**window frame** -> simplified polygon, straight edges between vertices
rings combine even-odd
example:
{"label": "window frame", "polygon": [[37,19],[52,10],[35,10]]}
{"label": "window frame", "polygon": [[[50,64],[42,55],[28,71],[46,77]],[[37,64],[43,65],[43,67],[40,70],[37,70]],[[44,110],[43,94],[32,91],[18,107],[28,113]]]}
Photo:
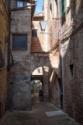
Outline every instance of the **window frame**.
{"label": "window frame", "polygon": [[67,0],[61,0],[61,16],[62,20],[61,18],[61,23],[63,26],[66,20],[66,16],[65,18],[66,12],[66,4]]}
{"label": "window frame", "polygon": [[[19,34],[20,33],[16,33],[12,34],[12,50],[15,51],[22,51],[22,50],[26,51],[28,48],[28,41],[27,43],[28,39],[28,34],[27,33],[23,33]],[[18,47],[20,48],[14,47],[16,48],[13,47],[14,39],[15,39],[14,36],[26,36],[26,47],[24,48]]]}
{"label": "window frame", "polygon": [[[28,2],[24,1],[16,0],[16,7],[19,8],[23,8],[27,3]],[[22,6],[18,6],[21,4],[18,4],[18,2],[23,4]]]}

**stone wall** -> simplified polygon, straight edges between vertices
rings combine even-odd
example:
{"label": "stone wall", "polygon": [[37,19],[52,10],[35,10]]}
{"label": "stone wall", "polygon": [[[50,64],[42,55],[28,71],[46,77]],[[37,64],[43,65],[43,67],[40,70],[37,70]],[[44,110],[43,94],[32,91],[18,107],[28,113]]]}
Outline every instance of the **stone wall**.
{"label": "stone wall", "polygon": [[11,0],[11,4],[10,8],[13,9],[17,8],[16,7],[16,1],[15,0]]}
{"label": "stone wall", "polygon": [[30,86],[31,72],[30,68],[31,66],[30,52],[31,44],[31,9],[18,9],[20,10],[11,11],[11,34],[10,38],[11,42],[11,50],[12,48],[12,39],[13,41],[12,35],[15,34],[26,34],[27,36],[27,50],[12,50],[13,60],[14,60],[14,64],[10,71],[10,92],[9,96],[10,95],[9,99],[10,107],[11,109],[24,110],[30,110],[31,108],[31,84]]}
{"label": "stone wall", "polygon": [[58,80],[59,76],[60,78],[59,71],[59,47],[58,32],[58,27],[59,29],[58,23],[59,25],[58,21],[57,8],[57,2],[54,0],[50,0],[48,1],[49,0],[45,1],[44,6],[45,10],[44,8],[44,20],[48,22],[47,23],[45,33],[45,38],[47,41],[47,47],[48,45],[47,49],[49,53],[49,58],[51,66],[51,71],[52,69],[51,73],[49,70],[49,89],[50,101],[54,103],[55,105],[60,107],[60,90]]}
{"label": "stone wall", "polygon": [[32,25],[32,29],[37,31],[36,34],[37,32],[37,36],[33,36],[32,34],[32,41],[31,52],[41,52],[39,53],[45,52],[45,46],[46,48],[44,37],[44,33],[41,29],[40,22],[43,21],[43,16],[40,16],[40,15],[37,17],[36,18],[34,14],[35,21],[33,18]]}
{"label": "stone wall", "polygon": [[60,35],[62,40],[61,41],[60,47],[60,52],[62,60],[61,65],[62,63],[62,78],[64,93],[64,101],[63,99],[64,105],[64,110],[72,116],[78,121],[82,124],[83,124],[83,86],[82,84],[83,80],[82,76],[83,78],[83,58],[82,54],[83,48],[83,32],[82,28],[83,8],[83,4],[82,0],[80,0],[75,3],[75,1],[71,1],[70,5],[71,5],[70,11],[66,14],[66,21],[65,21],[63,26],[61,27],[63,32],[63,28],[64,30],[64,32],[62,36]]}
{"label": "stone wall", "polygon": [[1,0],[0,3],[0,116],[2,116],[5,111],[6,102],[7,92],[7,53],[8,45],[7,41],[9,32],[9,22],[8,20],[9,16],[8,18],[9,14],[8,16],[8,11],[6,7],[6,5],[4,1],[5,0]]}
{"label": "stone wall", "polygon": [[[75,119],[83,124],[83,87],[82,83],[83,81],[82,76],[83,78],[83,71],[82,73],[83,67],[83,58],[82,54],[83,46],[83,29],[82,31],[83,23],[82,21],[83,17],[83,4],[82,0],[76,1],[75,0],[69,1],[71,0],[67,1],[67,2],[65,10],[65,14],[63,17],[61,14],[61,4],[59,0],[57,0],[56,5],[54,5],[54,1],[50,0],[48,3],[48,0],[44,2],[45,12],[45,20],[49,22],[48,23],[46,30],[49,34],[48,39],[47,39],[49,43],[51,49],[50,54],[50,62],[52,65],[56,73],[61,80],[63,91],[63,107],[64,111],[68,113],[71,116],[75,118]],[[52,85],[55,81],[56,87],[54,88],[57,88],[57,79],[55,79],[56,75],[55,74],[53,80],[50,85],[51,87],[51,92],[52,102],[55,95],[56,93],[56,97],[54,98],[58,97],[58,92],[60,91],[60,87],[53,95],[53,91],[54,85]],[[59,41],[59,49],[56,47],[56,43],[58,43]],[[51,70],[50,76],[52,76],[52,72]],[[57,15],[58,12],[58,17]],[[58,60],[56,61],[53,60]],[[53,51],[52,49],[53,47]],[[60,53],[60,57],[59,56]]]}
{"label": "stone wall", "polygon": [[60,108],[61,107],[60,96],[60,90],[59,86],[58,77],[56,73],[55,69],[51,69],[51,73],[49,74],[51,74],[49,78],[50,84],[50,94],[49,92],[50,96],[50,101],[58,107]]}
{"label": "stone wall", "polygon": [[35,53],[31,55],[31,71],[33,76],[38,76],[40,78],[42,76],[43,87],[44,95],[44,101],[48,101],[49,99],[49,73],[51,66],[49,58],[50,57],[46,54],[37,54]]}

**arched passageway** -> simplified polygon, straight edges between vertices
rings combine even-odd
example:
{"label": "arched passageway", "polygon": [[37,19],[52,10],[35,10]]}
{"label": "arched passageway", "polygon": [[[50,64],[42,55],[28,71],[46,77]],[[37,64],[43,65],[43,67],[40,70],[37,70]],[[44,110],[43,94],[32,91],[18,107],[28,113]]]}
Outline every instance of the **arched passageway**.
{"label": "arched passageway", "polygon": [[31,87],[32,101],[32,107],[34,104],[41,103],[39,102],[44,101],[43,90],[43,76],[32,76],[31,81]]}

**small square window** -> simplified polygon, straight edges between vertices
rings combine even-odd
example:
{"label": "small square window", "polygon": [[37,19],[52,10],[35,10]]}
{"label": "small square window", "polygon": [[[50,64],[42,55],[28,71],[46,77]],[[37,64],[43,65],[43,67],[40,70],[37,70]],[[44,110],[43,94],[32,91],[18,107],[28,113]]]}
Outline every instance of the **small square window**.
{"label": "small square window", "polygon": [[12,49],[15,50],[26,50],[27,48],[27,35],[23,34],[17,35],[18,34],[14,34],[13,36]]}
{"label": "small square window", "polygon": [[22,1],[17,1],[17,7],[23,7],[24,6],[24,2]]}
{"label": "small square window", "polygon": [[17,0],[17,4],[16,2],[17,8],[28,6],[26,5],[30,4],[24,0],[24,1]]}

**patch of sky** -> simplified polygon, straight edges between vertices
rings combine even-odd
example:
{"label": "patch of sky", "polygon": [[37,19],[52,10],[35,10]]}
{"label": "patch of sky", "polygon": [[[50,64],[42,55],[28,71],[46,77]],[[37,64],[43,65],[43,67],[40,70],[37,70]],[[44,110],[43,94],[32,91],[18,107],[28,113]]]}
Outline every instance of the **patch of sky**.
{"label": "patch of sky", "polygon": [[44,0],[37,0],[36,4],[36,8],[35,13],[38,14],[36,13],[41,13],[43,10],[43,4]]}

